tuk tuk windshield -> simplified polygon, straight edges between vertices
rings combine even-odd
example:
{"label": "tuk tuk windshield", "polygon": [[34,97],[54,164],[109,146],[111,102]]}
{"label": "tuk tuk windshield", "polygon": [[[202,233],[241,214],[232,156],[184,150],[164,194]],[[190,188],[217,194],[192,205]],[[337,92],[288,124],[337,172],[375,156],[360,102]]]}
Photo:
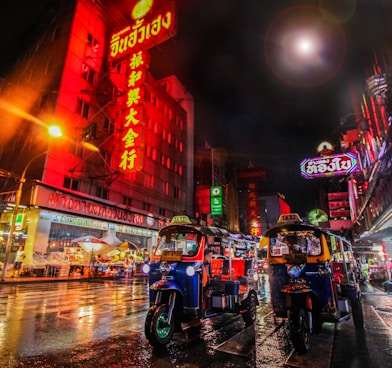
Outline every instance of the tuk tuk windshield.
{"label": "tuk tuk windshield", "polygon": [[164,251],[182,251],[182,256],[193,256],[197,254],[199,246],[200,240],[201,235],[196,233],[170,232],[162,235],[155,250],[155,255],[161,256]]}
{"label": "tuk tuk windshield", "polygon": [[285,254],[306,254],[312,256],[317,256],[321,254],[321,242],[320,237],[316,235],[314,231],[310,230],[302,231],[285,231],[277,232],[276,236],[270,237],[270,256],[275,257],[280,257]]}

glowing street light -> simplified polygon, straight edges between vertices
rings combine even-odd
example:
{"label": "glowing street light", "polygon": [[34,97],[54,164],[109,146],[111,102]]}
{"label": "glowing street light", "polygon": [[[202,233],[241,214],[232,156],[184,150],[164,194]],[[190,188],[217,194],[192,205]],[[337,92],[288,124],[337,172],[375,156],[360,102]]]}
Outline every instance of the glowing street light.
{"label": "glowing street light", "polygon": [[[48,154],[48,150],[37,155],[30,160],[25,166],[23,171],[19,178],[19,183],[18,188],[15,195],[15,203],[12,216],[8,237],[7,241],[3,267],[1,281],[4,282],[6,277],[7,271],[7,267],[11,251],[13,236],[15,229],[16,219],[18,212],[22,195],[23,190],[23,186],[26,180],[26,175],[29,168],[33,162],[39,158]],[[49,135],[56,137],[60,137],[62,134],[60,128],[52,126],[48,128]]]}

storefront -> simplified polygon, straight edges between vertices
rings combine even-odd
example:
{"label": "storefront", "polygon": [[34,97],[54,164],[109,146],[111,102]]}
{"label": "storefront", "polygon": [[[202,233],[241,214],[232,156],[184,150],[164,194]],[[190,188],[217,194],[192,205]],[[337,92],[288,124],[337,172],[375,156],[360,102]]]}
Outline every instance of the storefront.
{"label": "storefront", "polygon": [[[26,272],[39,276],[60,276],[85,274],[97,257],[103,258],[107,267],[115,265],[127,264],[129,256],[139,252],[150,254],[152,246],[155,242],[159,228],[164,224],[159,222],[152,215],[133,212],[108,203],[99,202],[91,198],[78,196],[59,189],[40,184],[35,184],[32,191],[31,202],[27,208],[22,208],[18,217],[23,219],[18,226],[15,236],[12,253],[20,246],[24,246],[26,257],[23,263]],[[10,220],[11,214],[4,213],[1,218],[4,227]],[[128,251],[128,244],[132,245]],[[11,253],[10,263],[13,258]]]}

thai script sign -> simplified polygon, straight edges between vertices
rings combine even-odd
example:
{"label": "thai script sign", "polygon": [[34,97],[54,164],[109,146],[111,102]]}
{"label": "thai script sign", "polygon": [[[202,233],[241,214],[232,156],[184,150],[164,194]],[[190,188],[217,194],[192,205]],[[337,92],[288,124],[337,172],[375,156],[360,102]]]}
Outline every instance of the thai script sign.
{"label": "thai script sign", "polygon": [[301,174],[304,178],[309,179],[317,177],[325,177],[341,175],[347,175],[352,173],[356,171],[358,167],[357,159],[355,153],[344,153],[342,154],[338,154],[327,156],[318,157],[312,158],[307,158],[303,160],[300,164],[300,168]]}
{"label": "thai script sign", "polygon": [[129,225],[134,225],[154,229],[158,229],[164,225],[163,220],[154,219],[150,216],[134,212],[124,209],[93,201],[86,198],[79,198],[66,193],[57,191],[43,186],[37,185],[35,188],[33,198],[31,204],[45,208],[85,216],[92,218],[97,218],[102,220],[121,223]]}
{"label": "thai script sign", "polygon": [[175,35],[175,20],[174,3],[170,3],[166,5],[166,9],[154,10],[149,11],[141,18],[134,20],[133,24],[130,25],[112,35],[110,45],[110,57],[113,59],[117,59],[137,50],[143,49],[145,50],[163,42]]}

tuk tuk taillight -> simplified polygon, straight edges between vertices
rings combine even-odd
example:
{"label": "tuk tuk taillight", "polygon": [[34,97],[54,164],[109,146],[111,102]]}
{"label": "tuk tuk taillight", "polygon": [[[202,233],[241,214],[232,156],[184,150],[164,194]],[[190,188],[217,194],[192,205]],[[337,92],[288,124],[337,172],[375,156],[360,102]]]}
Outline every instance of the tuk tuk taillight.
{"label": "tuk tuk taillight", "polygon": [[312,300],[310,295],[308,295],[310,294],[306,295],[305,302],[305,306],[306,310],[311,311],[312,309]]}

